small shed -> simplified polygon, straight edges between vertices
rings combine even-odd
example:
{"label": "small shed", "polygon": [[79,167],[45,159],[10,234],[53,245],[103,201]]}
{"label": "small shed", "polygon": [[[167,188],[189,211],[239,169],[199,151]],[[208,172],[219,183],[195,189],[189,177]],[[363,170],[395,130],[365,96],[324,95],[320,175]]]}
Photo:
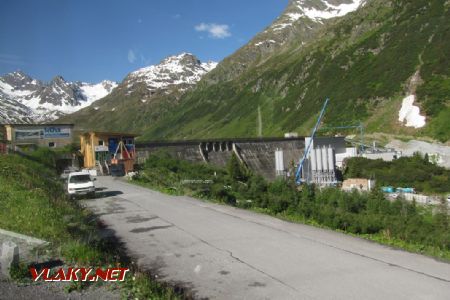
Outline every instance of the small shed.
{"label": "small shed", "polygon": [[375,186],[375,180],[362,178],[351,178],[344,180],[342,184],[342,190],[347,191],[357,190],[361,192],[364,191],[371,191]]}
{"label": "small shed", "polygon": [[81,153],[84,158],[84,168],[98,168],[99,166],[108,168],[112,164],[123,164],[126,173],[133,171],[134,164],[136,159],[135,140],[136,134],[130,133],[106,132],[100,132],[95,131],[91,132],[87,132],[80,135],[80,139]]}

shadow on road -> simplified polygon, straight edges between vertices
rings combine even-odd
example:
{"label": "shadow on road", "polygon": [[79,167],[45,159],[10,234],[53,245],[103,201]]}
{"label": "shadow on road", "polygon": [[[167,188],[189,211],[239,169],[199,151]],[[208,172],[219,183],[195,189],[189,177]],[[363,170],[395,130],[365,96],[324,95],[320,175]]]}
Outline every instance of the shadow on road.
{"label": "shadow on road", "polygon": [[119,191],[102,191],[97,193],[97,198],[104,198],[117,196],[123,194],[123,192]]}

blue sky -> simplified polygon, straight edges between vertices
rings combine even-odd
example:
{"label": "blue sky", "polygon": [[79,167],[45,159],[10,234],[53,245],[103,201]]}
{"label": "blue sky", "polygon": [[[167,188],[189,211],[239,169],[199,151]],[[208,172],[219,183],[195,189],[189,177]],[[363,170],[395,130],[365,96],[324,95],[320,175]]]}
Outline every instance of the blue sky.
{"label": "blue sky", "polygon": [[97,82],[106,79],[120,81],[130,72],[138,68],[152,64],[156,64],[166,56],[190,51],[203,61],[213,60],[218,61],[231,54],[272,22],[288,4],[288,0],[122,0],[44,0],[40,1],[28,0],[0,0],[0,75],[20,69],[36,78],[47,81],[57,75],[62,75],[65,79]]}

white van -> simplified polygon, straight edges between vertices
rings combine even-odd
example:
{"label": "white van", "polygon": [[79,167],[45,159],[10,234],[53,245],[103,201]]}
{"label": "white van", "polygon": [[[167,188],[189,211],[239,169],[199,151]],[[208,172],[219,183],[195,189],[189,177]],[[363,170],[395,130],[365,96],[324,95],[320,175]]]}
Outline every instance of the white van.
{"label": "white van", "polygon": [[88,173],[84,172],[73,172],[68,175],[67,182],[67,189],[66,191],[70,198],[74,198],[75,196],[86,195],[90,198],[95,198],[95,189],[94,180]]}

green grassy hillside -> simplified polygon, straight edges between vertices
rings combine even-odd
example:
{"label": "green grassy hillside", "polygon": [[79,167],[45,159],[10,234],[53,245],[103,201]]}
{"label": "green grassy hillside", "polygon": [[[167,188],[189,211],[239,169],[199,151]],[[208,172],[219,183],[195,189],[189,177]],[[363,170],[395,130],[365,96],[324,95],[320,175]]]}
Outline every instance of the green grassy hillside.
{"label": "green grassy hillside", "polygon": [[[266,62],[250,69],[234,80],[212,84],[200,83],[195,90],[185,95],[178,106],[158,122],[149,126],[143,139],[232,136],[256,136],[258,126],[258,106],[261,110],[263,135],[278,135],[288,131],[307,133],[316,117],[325,98],[330,97],[331,101],[324,120],[327,125],[341,125],[364,119],[369,130],[393,133],[426,135],[445,141],[449,140],[450,90],[450,66],[448,54],[450,50],[450,18],[449,3],[442,0],[396,1],[372,1],[362,9],[326,27],[318,41],[300,50],[294,45],[273,56]],[[417,130],[404,127],[397,120],[402,98],[408,95],[413,87],[409,87],[408,82],[418,69],[421,79],[417,92],[421,113],[427,113],[427,127]]]}

